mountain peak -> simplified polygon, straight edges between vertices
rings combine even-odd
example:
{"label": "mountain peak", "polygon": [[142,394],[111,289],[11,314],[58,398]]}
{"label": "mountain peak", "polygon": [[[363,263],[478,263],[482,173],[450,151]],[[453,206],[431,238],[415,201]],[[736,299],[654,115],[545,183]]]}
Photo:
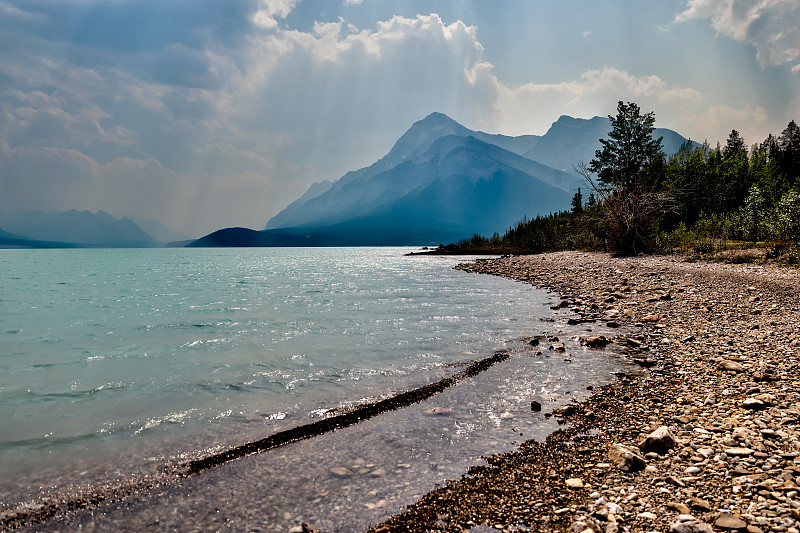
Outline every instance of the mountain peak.
{"label": "mountain peak", "polygon": [[437,139],[447,135],[454,135],[467,136],[472,132],[443,113],[435,112],[416,122],[400,137],[386,157],[394,164],[414,157],[421,154]]}
{"label": "mountain peak", "polygon": [[447,124],[459,124],[447,115],[443,113],[439,112],[433,112],[424,118],[413,124],[418,125]]}

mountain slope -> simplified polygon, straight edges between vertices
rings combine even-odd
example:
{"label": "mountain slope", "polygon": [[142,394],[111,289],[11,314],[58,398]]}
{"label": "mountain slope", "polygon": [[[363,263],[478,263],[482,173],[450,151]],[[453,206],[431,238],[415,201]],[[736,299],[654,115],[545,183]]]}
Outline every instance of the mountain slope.
{"label": "mountain slope", "polygon": [[[370,201],[370,196],[358,193],[346,200],[341,190],[356,183],[365,183],[375,176],[422,155],[440,138],[449,136],[472,137],[515,154],[521,154],[533,148],[539,140],[539,136],[531,135],[516,137],[489,134],[470,130],[443,114],[433,113],[413,124],[398,140],[388,154],[368,167],[349,172],[333,183],[328,182],[314,183],[304,195],[268,221],[265,229],[274,229],[292,227],[314,223],[319,217],[323,222],[332,220],[328,210],[343,210],[338,202],[345,201],[349,207]],[[350,188],[350,194],[354,194],[355,189]]]}
{"label": "mountain slope", "polygon": [[128,218],[118,219],[102,211],[96,212],[71,210],[66,212],[24,211],[0,216],[0,226],[7,231],[33,241],[60,242],[88,246],[115,246],[138,247],[156,246],[161,244],[145,233],[141,228]]}
{"label": "mountain slope", "polygon": [[[434,113],[411,125],[385,156],[370,166],[346,174],[336,181],[315,184],[301,197],[269,221],[265,230],[260,232],[239,228],[221,230],[194,242],[197,246],[354,245],[424,244],[459,241],[476,233],[486,235],[504,231],[522,218],[568,209],[572,196],[583,182],[572,166],[581,161],[589,162],[610,130],[610,119],[598,117],[588,120],[561,117],[543,137],[531,136],[511,137],[472,131],[440,113]],[[685,140],[670,130],[656,130],[664,139],[665,152],[674,152]]]}
{"label": "mountain slope", "polygon": [[[517,220],[529,212],[548,212],[552,209],[567,207],[571,195],[569,191],[577,187],[577,180],[573,177],[472,137],[449,135],[438,139],[423,153],[382,172],[333,187],[326,193],[307,201],[293,219],[292,228],[310,227],[317,228],[344,223],[355,219],[370,220],[370,225],[386,230],[394,224],[406,227],[427,224],[432,231],[445,228],[469,232],[497,230],[472,222],[485,219],[485,213],[473,211],[474,199],[469,197],[468,189],[455,187],[456,180],[462,180],[466,186],[475,187],[478,182],[489,180],[497,173],[517,176],[518,194],[523,197],[528,196],[524,206],[498,205],[497,208],[509,214],[501,220],[495,220],[494,224],[505,224],[508,217]],[[422,193],[436,191],[445,182],[449,183],[453,193],[447,197],[437,193],[434,204]],[[540,197],[554,200],[550,205],[539,201],[538,188],[559,190]],[[415,198],[419,206],[412,205],[410,198]]]}
{"label": "mountain slope", "polygon": [[[611,130],[611,120],[606,117],[595,117],[591,119],[578,119],[567,116],[561,116],[550,128],[533,147],[522,155],[527,158],[566,172],[573,172],[582,161],[587,165],[595,156],[595,151],[603,148],[598,139],[608,138],[608,134]],[[686,140],[676,132],[668,129],[656,128],[654,132],[654,138],[663,137],[663,150],[668,156],[675,154]]]}

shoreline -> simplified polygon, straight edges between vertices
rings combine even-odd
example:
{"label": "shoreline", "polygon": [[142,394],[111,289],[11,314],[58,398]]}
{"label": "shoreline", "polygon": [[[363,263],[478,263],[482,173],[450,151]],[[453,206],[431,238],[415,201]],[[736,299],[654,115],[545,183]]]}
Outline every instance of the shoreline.
{"label": "shoreline", "polygon": [[[463,270],[507,277],[560,293],[563,302],[585,320],[617,323],[637,329],[625,341],[638,363],[650,370],[597,389],[588,399],[559,412],[567,424],[542,442],[528,441],[512,452],[487,457],[487,466],[474,467],[462,479],[448,482],[371,531],[460,531],[482,526],[482,531],[745,531],[800,531],[800,364],[800,285],[797,271],[783,267],[692,262],[669,256],[613,258],[605,254],[562,252],[532,256],[514,256],[460,265]],[[649,434],[662,427],[667,427],[675,442],[660,449],[637,448]],[[627,464],[608,452],[619,444],[639,458]]]}
{"label": "shoreline", "polygon": [[[316,423],[307,424],[194,460],[192,455],[156,476],[143,479],[126,477],[122,484],[93,485],[75,496],[52,494],[40,505],[23,506],[12,514],[0,514],[0,530],[18,527],[22,530],[53,531],[78,528],[101,531],[133,523],[179,528],[193,525],[199,530],[211,530],[223,523],[247,529],[257,526],[265,531],[286,531],[299,526],[301,519],[316,524],[321,531],[359,531],[394,515],[445,480],[460,476],[487,454],[514,449],[525,438],[542,439],[558,427],[550,412],[530,415],[530,386],[551,409],[589,395],[584,385],[610,382],[618,368],[612,363],[604,379],[581,380],[585,370],[609,360],[608,355],[580,346],[575,336],[582,327],[565,325],[572,312],[563,308],[548,312],[559,301],[554,294],[541,294],[519,309],[509,321],[523,320],[521,314],[535,307],[537,320],[517,333],[534,336],[515,337],[482,358],[450,365],[459,370],[440,380]],[[553,339],[558,333],[569,351],[583,353],[569,362],[570,353],[542,352],[528,342],[535,337]],[[469,291],[481,282],[472,276],[456,273],[463,280],[458,288]],[[529,384],[527,380],[545,366],[549,370]],[[552,354],[553,366],[543,363]],[[303,458],[316,457],[311,466]],[[372,414],[385,411],[382,416],[370,419]]]}

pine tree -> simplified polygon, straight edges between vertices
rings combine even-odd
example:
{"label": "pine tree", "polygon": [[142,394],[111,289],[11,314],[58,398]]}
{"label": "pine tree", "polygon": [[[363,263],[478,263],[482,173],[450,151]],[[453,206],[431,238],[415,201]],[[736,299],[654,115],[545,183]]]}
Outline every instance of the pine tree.
{"label": "pine tree", "polygon": [[571,203],[571,211],[573,215],[580,215],[583,211],[583,204],[582,195],[579,187],[577,191],[573,197]]}
{"label": "pine tree", "polygon": [[[653,112],[642,115],[638,104],[619,101],[617,108],[617,117],[610,116],[612,128],[608,139],[600,139],[603,149],[595,151],[595,157],[587,166],[580,167],[586,179],[602,200],[602,215],[597,223],[608,248],[617,253],[627,255],[652,250],[656,245],[656,231],[660,220],[668,210],[669,196],[663,187],[665,164],[661,138],[653,139],[655,116]],[[593,179],[591,174],[596,174],[597,180]]]}
{"label": "pine tree", "polygon": [[640,107],[634,103],[625,104],[620,100],[617,107],[617,117],[609,116],[612,128],[608,139],[600,139],[603,149],[595,151],[595,157],[588,166],[588,170],[598,176],[600,182],[607,187],[629,189],[633,187],[648,186],[654,177],[650,171],[652,167],[663,161],[662,138],[653,139],[655,116],[652,111],[641,116]]}

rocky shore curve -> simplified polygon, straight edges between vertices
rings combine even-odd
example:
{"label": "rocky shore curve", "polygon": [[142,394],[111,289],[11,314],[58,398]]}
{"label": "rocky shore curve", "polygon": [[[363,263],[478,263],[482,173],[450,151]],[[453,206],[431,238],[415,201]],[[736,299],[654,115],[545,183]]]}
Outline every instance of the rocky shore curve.
{"label": "rocky shore curve", "polygon": [[604,254],[564,252],[542,255],[481,260],[456,267],[466,271],[507,277],[560,293],[561,307],[573,309],[578,321],[607,324],[621,333],[613,340],[628,347],[628,356],[647,372],[621,377],[615,384],[598,389],[589,399],[554,414],[565,424],[544,442],[527,441],[516,451],[487,458],[486,465],[472,468],[464,477],[434,490],[403,512],[369,531],[547,531],[602,532],[653,531],[678,533],[728,531],[800,533],[800,281],[797,270],[767,265],[692,262],[676,257],[613,258]]}

